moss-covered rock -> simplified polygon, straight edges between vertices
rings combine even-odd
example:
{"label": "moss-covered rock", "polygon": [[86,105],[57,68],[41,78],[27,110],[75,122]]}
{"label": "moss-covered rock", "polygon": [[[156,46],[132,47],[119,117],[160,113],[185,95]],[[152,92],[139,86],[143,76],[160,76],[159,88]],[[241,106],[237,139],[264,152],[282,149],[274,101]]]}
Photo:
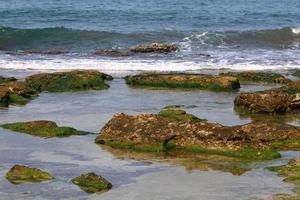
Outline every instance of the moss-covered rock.
{"label": "moss-covered rock", "polygon": [[184,120],[189,120],[202,121],[206,121],[205,119],[201,119],[194,115],[188,113],[184,110],[180,109],[181,107],[172,105],[174,106],[168,106],[161,110],[158,114],[160,116],[168,118],[175,119],[179,121]]}
{"label": "moss-covered rock", "polygon": [[288,85],[275,89],[257,92],[253,92],[241,93],[235,98],[234,102],[235,106],[243,108],[242,110],[254,113],[283,113],[298,109],[300,109],[300,81],[296,81],[288,84]]}
{"label": "moss-covered rock", "polygon": [[296,71],[291,75],[298,77],[300,77],[300,70],[298,70]]}
{"label": "moss-covered rock", "polygon": [[6,77],[8,78],[1,76],[0,77],[0,84],[10,82],[18,80],[14,77]]}
{"label": "moss-covered rock", "polygon": [[140,45],[130,48],[130,51],[136,53],[168,53],[177,51],[179,48],[175,45],[171,44],[153,43],[152,44],[146,45]]}
{"label": "moss-covered rock", "polygon": [[245,71],[243,72],[232,72],[220,73],[221,76],[228,76],[237,77],[242,84],[251,84],[270,83],[276,83],[285,84],[290,82],[292,81],[286,78],[282,75],[278,73],[265,72],[255,71]]}
{"label": "moss-covered rock", "polygon": [[127,76],[125,79],[127,84],[131,86],[144,87],[151,89],[161,89],[165,88],[170,89],[201,89],[215,91],[232,91],[240,88],[240,85],[238,79],[234,77],[220,76],[207,75],[197,74],[151,74],[143,73],[138,75],[132,76]]}
{"label": "moss-covered rock", "polygon": [[96,90],[105,89],[109,87],[105,82],[105,80],[113,80],[112,76],[99,72],[95,70],[73,70],[75,71],[65,72],[47,73],[37,74],[30,76],[26,78],[26,82],[32,85],[33,88],[39,91],[58,92],[74,91],[87,90],[91,89]]}
{"label": "moss-covered rock", "polygon": [[54,177],[48,173],[36,168],[31,168],[26,166],[20,165],[15,165],[7,172],[6,176],[7,180],[14,184],[20,184],[30,182],[37,182],[48,181],[54,179]]}
{"label": "moss-covered rock", "polygon": [[112,188],[112,184],[104,178],[92,172],[85,174],[81,174],[81,175],[72,179],[72,183],[79,186],[82,190],[88,193],[101,193],[109,190]]}
{"label": "moss-covered rock", "polygon": [[31,88],[31,86],[27,83],[23,82],[11,81],[13,82],[8,82],[0,84],[0,104],[5,106],[11,104],[25,104],[31,100],[31,99],[37,95],[37,91]]}
{"label": "moss-covered rock", "polygon": [[288,125],[279,123],[259,122],[254,122],[240,126],[225,126],[215,123],[209,123],[205,121],[189,119],[184,118],[183,120],[177,117],[162,116],[154,114],[144,114],[136,116],[125,115],[121,113],[114,116],[102,129],[99,135],[96,139],[96,143],[103,144],[116,148],[131,149],[136,151],[157,152],[162,153],[177,150],[194,153],[215,154],[219,155],[249,159],[272,159],[280,156],[276,149],[283,146],[284,142],[291,141],[300,141],[300,132],[295,127]]}
{"label": "moss-covered rock", "polygon": [[21,122],[5,124],[1,125],[0,127],[11,130],[17,132],[25,133],[33,136],[37,136],[45,138],[58,137],[67,137],[73,135],[84,135],[89,134],[88,132],[80,131],[70,127],[58,127],[56,123],[51,121],[41,120],[41,121]]}
{"label": "moss-covered rock", "polygon": [[278,176],[284,177],[284,181],[292,183],[299,185],[300,185],[300,158],[294,158],[296,159],[292,159],[287,165],[270,167],[267,169],[269,169],[278,173]]}

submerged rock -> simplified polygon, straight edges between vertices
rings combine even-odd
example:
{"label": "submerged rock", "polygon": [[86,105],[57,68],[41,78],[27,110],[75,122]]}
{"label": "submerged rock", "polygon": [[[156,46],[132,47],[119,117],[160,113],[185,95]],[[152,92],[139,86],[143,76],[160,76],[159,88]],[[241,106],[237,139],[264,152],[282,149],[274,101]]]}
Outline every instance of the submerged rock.
{"label": "submerged rock", "polygon": [[45,52],[44,53],[44,54],[53,55],[57,55],[66,54],[70,52],[68,51],[57,49],[52,49],[52,50]]}
{"label": "submerged rock", "polygon": [[253,159],[271,159],[280,156],[274,148],[274,145],[279,146],[289,146],[282,144],[288,140],[300,140],[300,132],[294,127],[286,124],[262,122],[255,122],[240,126],[234,126],[230,127],[221,125],[216,123],[210,123],[203,121],[187,119],[181,120],[153,114],[143,114],[136,116],[132,116],[121,113],[114,116],[102,129],[99,135],[96,139],[96,143],[103,144],[113,147],[131,149],[139,151],[162,152],[168,151],[175,149],[191,152],[213,154],[235,157]]}
{"label": "submerged rock", "polygon": [[137,86],[155,88],[165,88],[174,89],[178,88],[185,89],[202,89],[214,91],[232,91],[240,88],[240,84],[237,78],[233,77],[225,76],[218,76],[198,74],[154,74],[142,73],[142,74],[131,76],[127,76],[125,79],[127,83],[131,86]]}
{"label": "submerged rock", "polygon": [[61,137],[67,137],[73,135],[84,135],[89,134],[88,132],[80,131],[70,127],[59,127],[55,122],[43,120],[39,120],[41,121],[22,122],[12,123],[0,125],[0,127],[14,131],[24,133],[35,136],[44,137],[42,138]]}
{"label": "submerged rock", "polygon": [[91,89],[96,90],[105,89],[109,87],[105,82],[105,80],[113,80],[112,76],[105,74],[95,70],[75,70],[73,71],[65,72],[47,73],[37,74],[30,76],[26,78],[26,82],[32,85],[33,88],[39,91],[58,92],[72,91],[87,90]]}
{"label": "submerged rock", "polygon": [[18,80],[14,77],[6,77],[8,78],[1,76],[0,77],[0,84],[10,82]]}
{"label": "submerged rock", "polygon": [[48,173],[36,168],[32,168],[22,165],[16,165],[12,167],[6,175],[6,179],[12,183],[15,184],[20,184],[28,182],[37,182],[48,181],[54,179],[54,177]]}
{"label": "submerged rock", "polygon": [[126,52],[122,52],[117,50],[101,49],[99,51],[98,49],[95,53],[96,55],[103,56],[118,57],[125,57],[130,56],[130,53]]}
{"label": "submerged rock", "polygon": [[241,83],[248,84],[271,83],[276,83],[285,84],[290,82],[292,81],[286,78],[282,75],[277,73],[250,71],[245,71],[243,72],[232,72],[220,73],[221,76],[228,76],[237,77]]}
{"label": "submerged rock", "polygon": [[269,90],[257,92],[241,93],[235,98],[234,102],[235,106],[240,107],[250,112],[257,113],[257,112],[274,113],[283,113],[298,109],[300,109],[300,81],[290,83],[286,86],[276,89]]}
{"label": "submerged rock", "polygon": [[72,179],[72,183],[79,186],[82,190],[88,193],[101,193],[109,190],[112,188],[112,184],[104,178],[92,172],[85,174],[81,174],[81,175]]}
{"label": "submerged rock", "polygon": [[172,44],[171,44],[153,43],[152,44],[146,45],[139,45],[135,47],[130,48],[130,51],[136,53],[169,53],[177,51],[179,49],[176,45]]}
{"label": "submerged rock", "polygon": [[30,85],[27,83],[23,82],[11,81],[13,82],[9,82],[0,84],[0,104],[4,105],[15,104],[25,104],[30,101],[33,97],[37,95],[37,94],[36,90],[32,89]]}

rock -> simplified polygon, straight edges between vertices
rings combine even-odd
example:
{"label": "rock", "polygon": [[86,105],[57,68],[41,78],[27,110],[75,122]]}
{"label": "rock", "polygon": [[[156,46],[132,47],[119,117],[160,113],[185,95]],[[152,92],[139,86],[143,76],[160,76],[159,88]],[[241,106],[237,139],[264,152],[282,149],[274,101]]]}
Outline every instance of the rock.
{"label": "rock", "polygon": [[139,45],[135,47],[130,48],[130,51],[136,53],[169,53],[177,51],[179,48],[175,45],[171,44],[153,43],[152,44],[146,45]]}
{"label": "rock", "polygon": [[96,55],[103,56],[118,57],[125,57],[130,56],[130,53],[126,52],[122,52],[117,50],[101,49],[99,51],[98,49],[95,53]]}
{"label": "rock", "polygon": [[32,89],[29,84],[28,84],[24,82],[11,81],[13,82],[9,82],[0,84],[0,103],[3,104],[24,104],[28,102],[32,99],[32,97],[36,96],[37,94],[36,90]]}
{"label": "rock", "polygon": [[101,193],[109,190],[112,188],[112,184],[104,178],[92,172],[89,173],[81,175],[72,179],[72,183],[79,186],[82,190],[88,193]]}
{"label": "rock", "polygon": [[89,134],[88,132],[80,131],[70,127],[58,127],[56,123],[51,121],[41,120],[40,121],[22,122],[12,123],[0,125],[0,127],[14,131],[28,134],[34,136],[38,136],[43,138],[60,137],[67,137],[73,135],[84,135]]}
{"label": "rock", "polygon": [[294,158],[296,159],[292,159],[287,165],[270,167],[268,168],[269,170],[277,172],[278,176],[284,177],[284,181],[292,183],[299,185],[300,185],[300,164],[299,162],[300,158]]}
{"label": "rock", "polygon": [[283,113],[298,109],[300,108],[300,81],[290,83],[286,86],[276,89],[268,90],[259,92],[241,93],[235,98],[234,102],[235,106],[243,108],[249,112],[256,113]]}
{"label": "rock", "polygon": [[28,182],[37,182],[48,181],[54,179],[54,177],[48,173],[36,168],[32,168],[22,165],[16,165],[12,167],[6,175],[7,180],[14,184],[20,184]]}
{"label": "rock", "polygon": [[66,51],[58,49],[52,49],[52,50],[45,52],[42,54],[54,55],[58,55],[70,53],[67,51]]}
{"label": "rock", "polygon": [[23,53],[30,54],[42,54],[44,53],[40,50],[36,49],[31,49],[27,50]]}
{"label": "rock", "polygon": [[65,72],[47,73],[37,74],[30,76],[26,78],[26,82],[32,85],[33,88],[39,91],[57,92],[74,91],[87,90],[91,89],[96,90],[105,89],[109,87],[105,82],[105,80],[113,80],[112,76],[99,72],[95,70],[75,70],[73,71]]}
{"label": "rock", "polygon": [[294,141],[300,139],[300,132],[294,127],[286,124],[262,122],[253,122],[245,125],[228,127],[215,123],[210,123],[203,121],[187,119],[181,120],[153,114],[143,114],[136,116],[132,116],[121,113],[114,116],[102,129],[99,135],[96,139],[96,143],[104,144],[112,147],[119,148],[132,149],[137,151],[164,152],[175,149],[191,152],[213,154],[235,157],[253,159],[271,159],[280,156],[273,148],[275,144],[282,147],[284,142],[288,140]]}
{"label": "rock", "polygon": [[18,80],[14,77],[10,77],[6,78],[7,77],[0,76],[0,84],[10,82]]}
{"label": "rock", "polygon": [[220,73],[220,76],[230,76],[238,78],[241,83],[246,84],[252,84],[271,83],[278,83],[283,84],[290,83],[291,81],[283,76],[283,75],[277,73],[250,71],[246,71],[242,72],[234,72]]}
{"label": "rock", "polygon": [[211,55],[205,52],[197,52],[193,54],[197,56],[211,57]]}
{"label": "rock", "polygon": [[298,77],[300,77],[300,70],[298,70],[296,71],[291,75]]}
{"label": "rock", "polygon": [[204,121],[207,121],[203,119],[199,119],[197,116],[190,114],[186,113],[186,111],[181,109],[179,109],[183,107],[178,107],[175,105],[171,106],[168,106],[161,110],[158,114],[160,116],[168,118],[175,119],[179,121],[186,120]]}
{"label": "rock", "polygon": [[131,86],[138,86],[152,88],[163,88],[174,89],[178,88],[185,89],[202,89],[214,91],[232,91],[240,88],[240,85],[238,79],[234,77],[220,76],[207,75],[197,74],[151,74],[143,73],[138,75],[132,76],[127,76],[125,79],[127,83]]}

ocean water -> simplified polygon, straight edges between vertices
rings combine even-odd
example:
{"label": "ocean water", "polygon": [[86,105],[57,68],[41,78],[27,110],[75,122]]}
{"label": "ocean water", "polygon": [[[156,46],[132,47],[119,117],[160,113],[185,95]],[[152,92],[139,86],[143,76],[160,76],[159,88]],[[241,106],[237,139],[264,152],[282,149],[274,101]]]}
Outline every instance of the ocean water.
{"label": "ocean water", "polygon": [[[87,1],[75,0],[12,0],[8,1],[0,0],[0,68],[19,69],[57,69],[92,68],[107,71],[150,70],[167,71],[178,71],[229,68],[239,70],[254,69],[263,70],[300,68],[300,0],[285,0],[279,1],[267,0],[158,0],[124,0],[120,1],[112,0],[91,0]],[[137,55],[126,58],[110,58],[93,55],[96,50],[105,48],[110,49],[126,50],[132,46],[143,43],[151,43],[156,41],[176,44],[181,48],[179,52],[166,55]],[[53,56],[20,54],[27,49],[35,49],[46,51],[57,49],[69,51],[68,55]],[[196,52],[207,52],[211,57],[199,57]]]}

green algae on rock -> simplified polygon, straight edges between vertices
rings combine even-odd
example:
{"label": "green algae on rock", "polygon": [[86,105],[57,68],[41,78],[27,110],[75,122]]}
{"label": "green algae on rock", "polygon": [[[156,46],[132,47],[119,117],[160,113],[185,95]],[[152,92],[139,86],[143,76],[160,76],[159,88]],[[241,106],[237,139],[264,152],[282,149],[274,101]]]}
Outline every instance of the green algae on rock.
{"label": "green algae on rock", "polygon": [[298,77],[300,77],[300,70],[298,70],[296,71],[291,75]]}
{"label": "green algae on rock", "polygon": [[66,137],[74,135],[84,135],[89,134],[88,132],[80,131],[70,127],[59,127],[55,122],[43,120],[39,120],[41,121],[22,122],[12,123],[0,125],[0,127],[11,130],[17,132],[25,133],[33,136],[37,136],[45,138],[58,137]]}
{"label": "green algae on rock", "polygon": [[7,172],[6,177],[7,180],[14,184],[20,184],[30,182],[37,182],[48,181],[54,179],[54,177],[48,173],[36,168],[32,168],[22,165],[15,165]]}
{"label": "green algae on rock", "polygon": [[16,81],[18,80],[14,77],[6,77],[0,76],[0,84],[14,81]]}
{"label": "green algae on rock", "polygon": [[140,45],[130,48],[130,51],[134,53],[169,53],[177,51],[179,49],[176,45],[172,44],[154,43],[152,43],[148,45]]}
{"label": "green algae on rock", "polygon": [[20,104],[22,105],[28,103],[31,99],[37,95],[37,91],[33,89],[32,89],[30,85],[24,82],[23,82],[11,81],[13,82],[8,82],[0,84],[0,105],[2,105],[6,106],[10,104]]}
{"label": "green algae on rock", "polygon": [[73,70],[75,71],[63,72],[47,73],[37,74],[30,76],[26,78],[26,82],[32,85],[33,88],[39,91],[58,92],[76,91],[85,90],[91,90],[89,89],[96,90],[106,89],[110,86],[105,83],[105,80],[113,80],[112,76],[105,74],[95,70]]}
{"label": "green algae on rock", "polygon": [[157,74],[144,73],[132,76],[127,76],[125,79],[127,84],[131,86],[144,87],[151,89],[198,89],[216,91],[232,91],[236,90],[240,88],[240,84],[237,78],[233,77],[225,76],[218,76],[198,74]]}
{"label": "green algae on rock", "polygon": [[235,106],[243,108],[244,112],[246,110],[251,113],[280,113],[291,112],[289,111],[300,109],[300,81],[296,81],[288,84],[288,85],[275,89],[268,90],[256,92],[245,92],[241,93],[235,98],[234,103]]}
{"label": "green algae on rock", "polygon": [[[143,114],[136,116],[132,116],[121,113],[114,116],[102,129],[95,142],[113,147],[113,148],[130,149],[137,151],[155,152],[162,153],[176,150],[193,153],[213,154],[247,159],[258,160],[273,159],[281,156],[277,151],[281,143],[289,140],[293,141],[300,140],[300,132],[294,127],[286,124],[276,123],[253,122],[248,124],[236,126],[225,126],[215,123],[209,123],[205,121],[188,119],[180,120],[170,117],[165,117],[155,114]],[[273,144],[277,141],[277,146]]]}
{"label": "green algae on rock", "polygon": [[104,178],[92,172],[85,174],[81,174],[80,176],[76,177],[71,180],[73,184],[77,185],[84,191],[88,193],[100,193],[105,192],[111,189],[112,188],[112,184]]}
{"label": "green algae on rock", "polygon": [[282,75],[278,73],[265,72],[257,71],[245,71],[243,72],[231,72],[221,73],[218,75],[224,76],[228,76],[237,77],[242,84],[250,84],[269,83],[274,83],[285,84],[290,82],[292,81],[286,78]]}
{"label": "green algae on rock", "polygon": [[198,118],[197,116],[187,113],[185,110],[180,109],[180,107],[179,107],[172,105],[174,106],[168,106],[161,110],[158,114],[160,116],[175,119],[180,121],[181,120],[189,120],[202,121],[206,121],[206,120]]}

